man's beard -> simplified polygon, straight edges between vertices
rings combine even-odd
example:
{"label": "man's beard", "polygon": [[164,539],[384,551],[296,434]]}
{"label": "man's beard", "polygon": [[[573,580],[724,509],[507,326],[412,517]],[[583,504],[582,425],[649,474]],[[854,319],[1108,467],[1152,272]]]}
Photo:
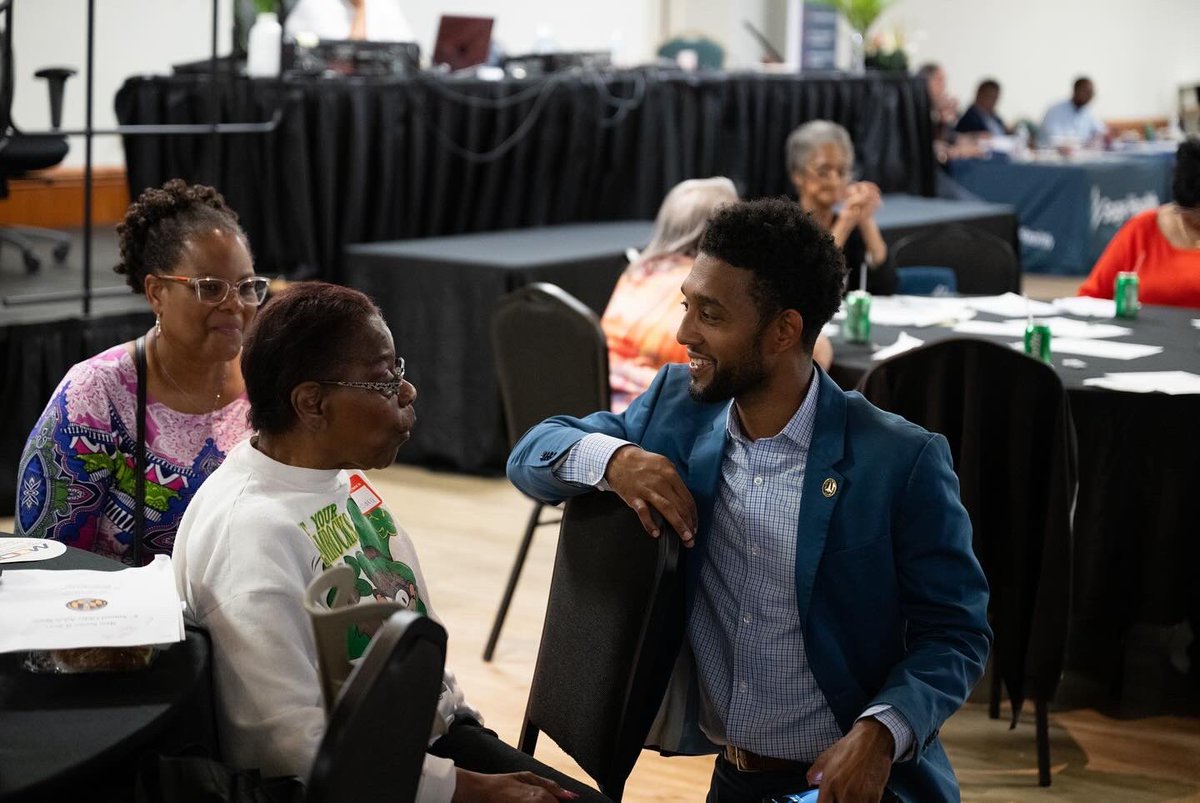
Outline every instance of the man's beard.
{"label": "man's beard", "polygon": [[764,331],[760,330],[756,335],[752,344],[743,359],[727,368],[721,367],[719,363],[714,363],[711,382],[705,387],[698,387],[695,379],[690,380],[688,391],[693,400],[703,403],[722,402],[756,389],[764,384],[767,377],[761,354],[761,344]]}

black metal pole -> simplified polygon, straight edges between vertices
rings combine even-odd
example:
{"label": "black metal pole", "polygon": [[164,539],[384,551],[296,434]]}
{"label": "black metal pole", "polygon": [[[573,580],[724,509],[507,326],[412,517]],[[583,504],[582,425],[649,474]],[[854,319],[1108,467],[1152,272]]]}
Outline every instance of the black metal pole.
{"label": "black metal pole", "polygon": [[85,131],[84,209],[82,310],[85,316],[90,314],[92,303],[92,235],[93,213],[93,112],[94,77],[94,22],[95,0],[88,0],[87,24],[86,71]]}
{"label": "black metal pole", "polygon": [[209,137],[211,163],[210,185],[219,186],[220,142],[220,136],[215,127],[219,121],[218,71],[218,48],[219,0],[212,0],[212,11],[211,49],[210,62],[210,90],[209,103],[210,121],[214,128]]}

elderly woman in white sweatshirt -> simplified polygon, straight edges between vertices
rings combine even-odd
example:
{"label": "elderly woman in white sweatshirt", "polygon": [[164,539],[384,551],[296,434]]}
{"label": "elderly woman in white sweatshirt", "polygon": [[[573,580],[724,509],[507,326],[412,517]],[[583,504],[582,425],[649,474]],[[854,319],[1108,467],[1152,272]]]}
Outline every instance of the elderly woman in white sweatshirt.
{"label": "elderly woman in white sweatshirt", "polygon": [[[308,776],[325,728],[315,642],[302,601],[308,583],[328,566],[343,562],[355,569],[362,599],[392,599],[419,613],[432,615],[430,593],[412,544],[362,470],[390,466],[415,425],[415,389],[404,377],[404,363],[376,306],[361,292],[328,284],[302,283],[283,291],[264,308],[246,342],[241,359],[255,436],[234,448],[197,494],[177,534],[173,555],[179,589],[193,616],[209,630],[213,641],[218,726],[226,760],[240,768],[257,768],[267,775]],[[568,800],[598,794],[504,744],[482,726],[451,674],[447,673],[417,798],[421,801],[512,800]],[[370,638],[366,633],[353,633],[348,640],[349,658],[360,656]]]}

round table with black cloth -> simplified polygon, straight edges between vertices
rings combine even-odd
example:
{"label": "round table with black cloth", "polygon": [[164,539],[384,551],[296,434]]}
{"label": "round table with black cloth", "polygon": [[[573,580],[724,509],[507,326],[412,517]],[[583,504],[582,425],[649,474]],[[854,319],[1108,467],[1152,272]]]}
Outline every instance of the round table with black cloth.
{"label": "round table with black cloth", "polygon": [[[1119,341],[1162,346],[1162,353],[1130,361],[1084,356],[1085,368],[1067,368],[1062,363],[1070,354],[1053,354],[1053,363],[1067,391],[1077,436],[1079,487],[1074,519],[1073,591],[1064,679],[1058,696],[1061,703],[1100,706],[1122,713],[1144,713],[1176,705],[1175,690],[1151,688],[1166,676],[1165,657],[1156,664],[1137,654],[1148,645],[1132,643],[1131,634],[1140,626],[1172,626],[1186,620],[1200,633],[1200,548],[1193,500],[1200,481],[1200,395],[1121,392],[1084,386],[1082,380],[1108,373],[1180,370],[1195,372],[1200,368],[1200,331],[1191,325],[1200,310],[1146,306],[1135,321],[1116,321],[1134,331]],[[830,373],[842,388],[852,389],[872,365],[871,352],[895,342],[901,327],[873,326],[870,345],[852,345],[834,336],[835,362]],[[943,327],[907,328],[908,333],[926,342],[961,336]],[[1199,676],[1200,649],[1191,642],[1193,680]],[[1190,698],[1200,698],[1200,689],[1188,685],[1184,693]],[[985,337],[996,342],[1011,343],[1017,338]],[[995,316],[980,314],[978,320],[1001,320]]]}
{"label": "round table with black cloth", "polygon": [[[855,140],[861,174],[888,192],[932,195],[933,163],[928,99],[923,80],[879,72],[861,78],[711,73],[686,74],[649,69],[614,73],[562,73],[539,79],[491,81],[428,76],[402,79],[221,78],[215,90],[219,122],[260,122],[282,108],[281,125],[270,134],[130,136],[124,142],[131,195],[175,177],[215,184],[241,216],[261,272],[340,280],[343,245],[574,222],[653,218],[667,190],[683,179],[719,175],[731,176],[745,197],[785,194],[789,188],[783,147],[790,130],[809,119],[827,118],[846,126]],[[121,124],[202,123],[213,120],[207,76],[130,77],[116,94],[116,113]]]}
{"label": "round table with black cloth", "polygon": [[[139,758],[146,750],[167,753],[195,745],[211,753],[215,750],[215,725],[211,686],[211,644],[206,631],[188,624],[185,641],[163,649],[145,671],[68,674],[34,674],[21,667],[26,653],[0,654],[0,801],[31,801],[130,800]],[[70,546],[62,556],[46,561],[3,564],[3,573],[29,569],[81,569],[111,571],[124,569],[121,563]]]}

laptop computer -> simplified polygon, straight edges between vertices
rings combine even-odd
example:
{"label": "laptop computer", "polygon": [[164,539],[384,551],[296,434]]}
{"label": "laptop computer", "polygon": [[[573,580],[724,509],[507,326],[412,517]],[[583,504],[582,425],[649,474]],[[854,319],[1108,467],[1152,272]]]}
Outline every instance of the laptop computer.
{"label": "laptop computer", "polygon": [[432,58],[432,65],[447,64],[451,70],[458,70],[486,63],[490,47],[494,18],[441,15]]}

